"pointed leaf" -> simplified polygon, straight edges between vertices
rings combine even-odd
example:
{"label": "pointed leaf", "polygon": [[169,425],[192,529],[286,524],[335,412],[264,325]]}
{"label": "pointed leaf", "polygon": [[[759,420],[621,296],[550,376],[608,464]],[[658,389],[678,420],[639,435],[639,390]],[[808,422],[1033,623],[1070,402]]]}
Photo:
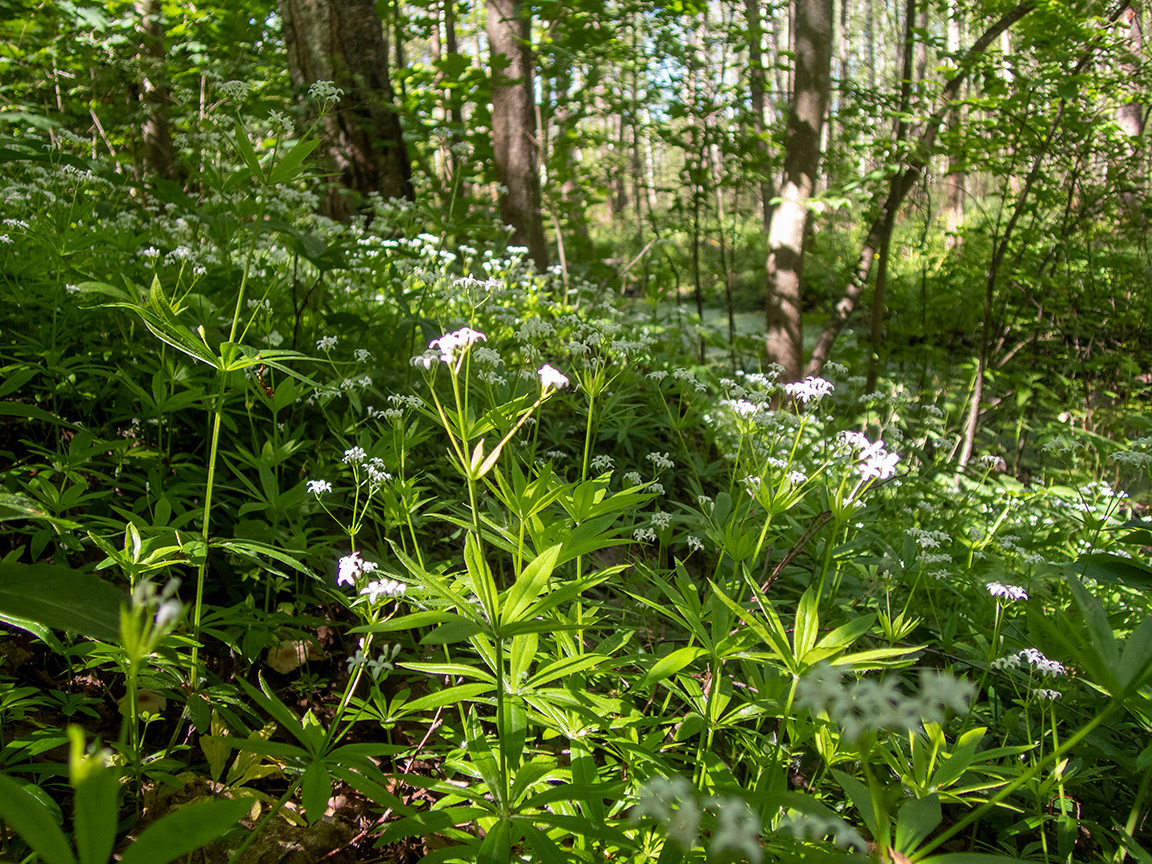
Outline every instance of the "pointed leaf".
{"label": "pointed leaf", "polygon": [[119,864],[166,864],[224,836],[251,810],[251,801],[240,799],[227,799],[200,803],[169,813],[142,833],[135,843],[126,849]]}
{"label": "pointed leaf", "polygon": [[63,833],[56,823],[50,810],[23,786],[5,775],[0,775],[0,818],[34,850],[37,855],[49,864],[75,864],[75,860]]}

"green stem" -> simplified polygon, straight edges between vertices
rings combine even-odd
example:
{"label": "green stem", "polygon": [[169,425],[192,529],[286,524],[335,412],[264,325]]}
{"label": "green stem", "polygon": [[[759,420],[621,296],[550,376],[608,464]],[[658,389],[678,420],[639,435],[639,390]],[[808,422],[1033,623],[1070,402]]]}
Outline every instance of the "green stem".
{"label": "green stem", "polygon": [[210,538],[210,525],[215,479],[216,463],[223,409],[225,379],[221,376],[216,407],[213,416],[213,424],[209,458],[202,528],[202,540],[204,544],[203,559],[197,568],[197,586],[195,604],[193,614],[192,651],[189,669],[189,683],[194,691],[199,685],[198,663],[200,642],[199,642],[203,603],[203,596]]}

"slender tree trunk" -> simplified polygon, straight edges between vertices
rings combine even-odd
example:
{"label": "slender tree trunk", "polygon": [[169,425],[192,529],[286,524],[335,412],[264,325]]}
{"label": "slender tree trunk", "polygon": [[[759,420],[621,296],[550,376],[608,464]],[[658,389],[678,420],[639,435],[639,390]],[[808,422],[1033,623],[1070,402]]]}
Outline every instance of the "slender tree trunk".
{"label": "slender tree trunk", "polygon": [[139,19],[139,30],[141,41],[139,56],[143,70],[141,85],[141,97],[147,108],[142,126],[144,173],[157,177],[172,179],[174,175],[171,131],[168,113],[169,91],[166,83],[164,34],[162,18],[162,3],[158,0],[136,0],[135,9]]}
{"label": "slender tree trunk", "polygon": [[1038,177],[1044,160],[1059,128],[1067,102],[1061,98],[1058,108],[1039,151],[1034,157],[1031,169],[1019,193],[1013,212],[993,253],[987,273],[981,336],[976,375],[967,415],[963,443],[958,462],[962,468],[970,461],[978,428],[985,373],[989,363],[989,347],[991,343],[992,310],[998,276],[1010,241],[1016,225],[1024,211],[1027,199]]}
{"label": "slender tree trunk", "polygon": [[[885,209],[877,268],[877,276],[874,287],[870,335],[871,351],[869,361],[866,386],[867,391],[874,391],[882,360],[884,323],[884,307],[891,239],[897,213],[891,209]],[[911,105],[913,61],[915,47],[914,26],[916,19],[916,0],[906,0],[904,20],[905,25],[902,49],[902,70],[897,117],[893,131],[893,158],[897,159],[908,132],[907,118]]]}
{"label": "slender tree trunk", "polygon": [[[946,187],[944,225],[946,233],[945,243],[948,249],[956,249],[960,241],[958,233],[964,218],[967,187],[967,174],[963,167],[963,157],[958,148],[949,154]],[[957,0],[952,0],[947,31],[947,46],[949,54],[953,56],[959,54],[962,34],[961,12]],[[962,106],[958,105],[950,109],[947,120],[949,127],[955,130],[962,128],[966,118],[966,114]]]}
{"label": "slender tree trunk", "polygon": [[794,0],[794,20],[793,48],[795,63],[785,142],[784,170],[780,190],[780,203],[774,208],[769,230],[766,345],[769,361],[783,366],[782,380],[791,381],[800,377],[803,360],[801,293],[804,239],[808,221],[808,201],[815,190],[821,154],[820,143],[830,92],[833,16],[832,0]]}
{"label": "slender tree trunk", "polygon": [[530,45],[531,31],[531,6],[516,0],[487,0],[487,32],[491,54],[492,137],[497,178],[505,190],[500,197],[500,211],[503,221],[513,228],[513,242],[528,248],[530,257],[541,272],[548,267],[548,254],[541,209],[542,200],[539,174],[535,101]]}
{"label": "slender tree trunk", "polygon": [[807,374],[818,375],[828,358],[832,346],[852,313],[867,282],[880,244],[888,211],[896,213],[908,193],[916,183],[933,150],[938,132],[964,82],[980,55],[1003,31],[1033,10],[1035,0],[1024,0],[987,29],[965,54],[954,76],[945,84],[940,107],[928,120],[921,132],[915,152],[908,158],[904,168],[893,177],[887,197],[876,211],[861,249],[856,268],[843,296],[827,320],[806,369]]}
{"label": "slender tree trunk", "polygon": [[[279,0],[291,79],[299,88],[320,81],[331,81],[344,92],[339,102],[323,121],[325,156],[336,170],[343,188],[365,196],[374,192],[386,199],[395,198],[414,200],[410,163],[398,115],[393,106],[394,94],[389,76],[387,39],[372,0]],[[326,212],[335,219],[347,219],[361,206],[348,200],[348,195],[333,185],[326,200]]]}
{"label": "slender tree trunk", "polygon": [[768,152],[767,131],[765,127],[765,81],[762,22],[760,12],[760,0],[744,0],[748,33],[749,57],[749,89],[752,112],[752,132],[755,142],[755,158],[754,173],[759,176],[759,185],[763,222],[763,229],[766,234],[770,231],[773,195]]}

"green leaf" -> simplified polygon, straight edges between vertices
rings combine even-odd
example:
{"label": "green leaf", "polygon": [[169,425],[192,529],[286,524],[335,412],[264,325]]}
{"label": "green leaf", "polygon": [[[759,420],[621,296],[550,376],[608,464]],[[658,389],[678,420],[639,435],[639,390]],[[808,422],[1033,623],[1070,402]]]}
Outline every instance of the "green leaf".
{"label": "green leaf", "polygon": [[301,786],[301,799],[304,811],[308,819],[309,824],[314,824],[323,816],[332,792],[331,777],[322,761],[314,761],[305,769]]}
{"label": "green leaf", "polygon": [[479,772],[485,783],[488,791],[498,803],[502,800],[504,792],[501,783],[501,776],[499,770],[499,754],[488,742],[475,712],[468,712],[465,722],[467,741],[467,750],[473,764]]}
{"label": "green leaf", "polygon": [[706,651],[699,646],[688,646],[675,650],[658,660],[634,685],[634,689],[644,689],[680,671],[700,657],[705,655]]}
{"label": "green leaf", "polygon": [[275,166],[270,173],[268,179],[269,185],[287,182],[293,178],[304,161],[316,148],[321,140],[317,138],[299,140],[293,147]]}
{"label": "green leaf", "polygon": [[245,130],[238,119],[235,124],[233,143],[237,151],[252,174],[253,179],[263,184],[264,180],[264,175],[253,147],[248,138]]}
{"label": "green leaf", "polygon": [[501,624],[506,625],[518,622],[547,585],[562,547],[557,544],[545,550],[526,566],[514,584],[508,591],[501,610]]}
{"label": "green leaf", "polygon": [[80,864],[107,864],[116,839],[118,819],[118,796],[120,785],[115,773],[101,765],[76,785],[73,832]]}
{"label": "green leaf", "polygon": [[839,770],[833,769],[831,772],[861,816],[874,838],[878,833],[878,825],[870,791],[864,783]]}
{"label": "green leaf", "polygon": [[897,818],[895,842],[897,849],[907,855],[911,854],[915,849],[942,821],[942,812],[938,795],[932,794],[923,798],[906,801],[900,809]]}
{"label": "green leaf", "polygon": [[124,852],[119,864],[166,864],[222,837],[238,823],[251,809],[251,801],[227,799],[200,803],[169,813],[142,833],[135,843]]}
{"label": "green leaf", "polygon": [[120,638],[120,611],[127,598],[120,589],[94,575],[47,563],[31,564],[0,562],[0,620],[28,630],[23,622],[33,622],[44,627],[72,632],[117,645]]}
{"label": "green leaf", "polygon": [[511,836],[510,823],[502,818],[488,833],[481,844],[477,856],[477,864],[507,864],[511,859]]}
{"label": "green leaf", "polygon": [[75,860],[63,833],[54,821],[51,811],[22,785],[7,776],[0,775],[0,818],[34,850],[37,855],[49,864],[75,864]]}
{"label": "green leaf", "polygon": [[794,653],[799,662],[804,663],[806,655],[815,646],[819,628],[819,618],[816,593],[810,586],[802,596],[797,608],[793,635]]}
{"label": "green leaf", "polygon": [[1117,584],[1144,591],[1152,589],[1152,568],[1140,561],[1106,553],[1091,553],[1079,557],[1073,567],[1082,573],[1083,577],[1090,578],[1099,583],[1110,584]]}

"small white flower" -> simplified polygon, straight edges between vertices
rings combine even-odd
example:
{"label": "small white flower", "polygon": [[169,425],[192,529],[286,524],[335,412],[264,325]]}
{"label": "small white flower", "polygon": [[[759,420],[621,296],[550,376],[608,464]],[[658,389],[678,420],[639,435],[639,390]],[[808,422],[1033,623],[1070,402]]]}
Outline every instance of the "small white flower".
{"label": "small white flower", "polygon": [[992,582],[985,585],[990,594],[994,597],[1001,597],[1011,600],[1016,600],[1027,601],[1030,597],[1022,588],[1011,585],[1007,585],[997,582]]}
{"label": "small white flower", "polygon": [[591,461],[591,465],[594,470],[602,472],[610,470],[614,467],[614,461],[612,457],[604,454],[594,457]]}
{"label": "small white flower", "polygon": [[647,454],[647,459],[652,462],[657,469],[670,469],[674,467],[674,463],[670,458],[668,452],[662,453],[653,451]]}
{"label": "small white flower", "polygon": [[657,511],[652,514],[651,521],[654,526],[659,529],[666,529],[671,523],[672,519],[672,515],[663,511]]}
{"label": "small white flower", "polygon": [[693,535],[689,535],[686,539],[687,544],[692,551],[700,551],[704,549],[704,542],[700,537]]}
{"label": "small white flower", "polygon": [[356,350],[354,353],[356,360],[361,363],[365,362],[371,357],[371,353],[369,350],[361,348]]}
{"label": "small white flower", "polygon": [[339,570],[337,580],[337,585],[341,585],[346,584],[351,586],[355,586],[355,580],[363,570],[364,561],[358,552],[353,552],[348,556],[342,557],[339,562]]}
{"label": "small white flower", "polygon": [[803,381],[790,383],[785,385],[785,390],[788,395],[792,396],[798,401],[805,404],[813,400],[818,401],[835,389],[831,382],[819,377],[810,376]]}
{"label": "small white flower", "polygon": [[325,336],[318,340],[316,344],[317,349],[323,351],[328,352],[338,344],[338,337],[334,336]]}
{"label": "small white flower", "polygon": [[643,484],[643,479],[639,472],[629,472],[624,475],[624,479],[633,486],[637,486]]}
{"label": "small white flower", "polygon": [[343,89],[335,86],[333,82],[325,80],[313,83],[309,89],[309,96],[314,99],[321,102],[337,102],[344,93]]}
{"label": "small white flower", "polygon": [[638,528],[633,533],[634,540],[638,542],[655,542],[657,538],[655,532],[649,528]]}
{"label": "small white flower", "polygon": [[428,346],[429,350],[437,350],[441,353],[439,359],[446,364],[453,364],[457,357],[479,341],[486,341],[486,335],[470,328],[465,327],[430,342]]}
{"label": "small white flower", "polygon": [[537,371],[541,381],[543,392],[547,392],[552,389],[561,389],[568,386],[569,379],[551,366],[546,364]]}
{"label": "small white flower", "polygon": [[389,579],[369,582],[360,592],[361,595],[369,595],[369,603],[375,603],[378,597],[382,595],[386,597],[399,597],[405,595],[407,587],[405,583]]}
{"label": "small white flower", "polygon": [[1041,700],[1050,701],[1054,701],[1059,699],[1063,696],[1059,691],[1041,688],[1032,691],[1034,697]]}
{"label": "small white flower", "polygon": [[363,448],[356,446],[345,451],[342,462],[346,464],[351,463],[360,463],[366,461],[367,457]]}
{"label": "small white flower", "polygon": [[318,495],[332,491],[332,487],[329,481],[323,480],[309,480],[307,483],[307,491],[311,494]]}

